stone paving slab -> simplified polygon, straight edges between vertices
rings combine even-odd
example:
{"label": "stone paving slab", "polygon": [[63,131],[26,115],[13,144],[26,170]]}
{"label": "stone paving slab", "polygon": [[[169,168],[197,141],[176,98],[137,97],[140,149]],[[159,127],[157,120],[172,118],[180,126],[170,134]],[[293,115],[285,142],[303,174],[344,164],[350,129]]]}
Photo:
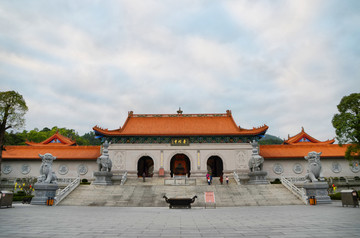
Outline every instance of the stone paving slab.
{"label": "stone paving slab", "polygon": [[342,207],[340,202],[334,202],[331,204],[312,206],[299,205],[279,206],[225,207],[213,209],[196,208],[188,209],[170,209],[163,207],[96,207],[74,206],[45,206],[14,204],[14,208],[0,209],[0,237],[97,237],[237,237],[324,237],[328,238],[335,237],[359,237],[360,231],[360,208]]}

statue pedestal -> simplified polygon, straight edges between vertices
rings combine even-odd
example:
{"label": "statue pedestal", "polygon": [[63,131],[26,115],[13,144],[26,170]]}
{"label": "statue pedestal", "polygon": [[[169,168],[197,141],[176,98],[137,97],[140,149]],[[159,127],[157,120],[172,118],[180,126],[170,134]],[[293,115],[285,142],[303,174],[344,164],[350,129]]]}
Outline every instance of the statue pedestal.
{"label": "statue pedestal", "polygon": [[56,184],[37,183],[35,183],[34,187],[35,191],[35,195],[32,199],[31,201],[31,205],[45,205],[47,204],[47,200],[49,197],[54,198],[56,197],[56,192],[58,188],[58,185]]}
{"label": "statue pedestal", "polygon": [[266,179],[267,173],[266,171],[256,171],[248,173],[249,178],[248,183],[248,184],[252,185],[265,184],[269,184],[269,181]]}
{"label": "statue pedestal", "polygon": [[113,174],[112,172],[102,171],[95,171],[93,174],[95,178],[95,181],[91,184],[96,185],[112,185],[112,178]]}
{"label": "statue pedestal", "polygon": [[328,195],[328,190],[329,186],[327,182],[311,182],[307,183],[303,183],[302,186],[306,191],[306,195],[309,197],[314,195],[318,204],[322,204],[331,203],[331,200],[329,196]]}

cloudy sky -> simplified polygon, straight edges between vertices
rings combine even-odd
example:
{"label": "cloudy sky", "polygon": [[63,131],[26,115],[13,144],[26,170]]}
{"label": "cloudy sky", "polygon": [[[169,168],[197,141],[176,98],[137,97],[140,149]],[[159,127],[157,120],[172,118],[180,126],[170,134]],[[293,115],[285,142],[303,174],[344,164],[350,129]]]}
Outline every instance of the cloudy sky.
{"label": "cloudy sky", "polygon": [[251,128],[266,124],[270,127],[267,133],[283,138],[297,134],[303,126],[308,133],[320,140],[330,139],[336,136],[331,123],[332,116],[337,112],[337,105],[343,96],[360,91],[360,1],[305,0],[293,1],[219,1],[205,0],[161,1],[144,0],[112,1],[53,1],[1,0],[0,5],[0,91],[14,90],[23,95],[29,108],[26,118],[26,129],[60,126],[75,129],[81,135],[92,130],[95,125],[115,130],[124,124],[130,109],[136,113],[176,113],[179,107],[186,113],[223,113],[230,108],[237,124],[244,128]]}

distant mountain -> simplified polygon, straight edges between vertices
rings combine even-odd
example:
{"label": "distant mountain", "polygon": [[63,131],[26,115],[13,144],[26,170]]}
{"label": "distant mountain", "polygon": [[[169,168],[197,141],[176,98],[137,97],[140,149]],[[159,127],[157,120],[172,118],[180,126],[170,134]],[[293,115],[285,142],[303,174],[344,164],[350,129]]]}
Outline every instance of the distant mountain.
{"label": "distant mountain", "polygon": [[271,134],[266,134],[263,138],[259,140],[259,144],[262,145],[280,144],[284,143],[283,142],[283,140],[276,136],[270,135]]}

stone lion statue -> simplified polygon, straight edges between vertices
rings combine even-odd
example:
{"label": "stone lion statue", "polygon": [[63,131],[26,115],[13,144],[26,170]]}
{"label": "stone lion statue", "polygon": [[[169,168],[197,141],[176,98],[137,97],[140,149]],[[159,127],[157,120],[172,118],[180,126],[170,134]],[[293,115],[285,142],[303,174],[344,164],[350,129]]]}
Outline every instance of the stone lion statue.
{"label": "stone lion statue", "polygon": [[316,153],[318,152],[309,152],[307,156],[305,156],[305,158],[308,162],[308,166],[306,176],[305,174],[305,178],[307,182],[316,182],[319,180],[322,167],[321,164],[320,160],[320,156],[322,153],[323,152]]}
{"label": "stone lion statue", "polygon": [[40,158],[42,159],[42,163],[40,167],[40,175],[37,182],[40,183],[56,184],[56,180],[57,178],[55,174],[56,173],[52,171],[52,166],[53,160],[55,160],[57,158],[52,155],[53,154],[47,153],[43,155],[39,154]]}
{"label": "stone lion statue", "polygon": [[109,144],[106,140],[103,145],[103,152],[101,156],[97,158],[97,163],[99,166],[99,171],[103,171],[110,172],[112,167],[112,162],[109,157],[108,150]]}

